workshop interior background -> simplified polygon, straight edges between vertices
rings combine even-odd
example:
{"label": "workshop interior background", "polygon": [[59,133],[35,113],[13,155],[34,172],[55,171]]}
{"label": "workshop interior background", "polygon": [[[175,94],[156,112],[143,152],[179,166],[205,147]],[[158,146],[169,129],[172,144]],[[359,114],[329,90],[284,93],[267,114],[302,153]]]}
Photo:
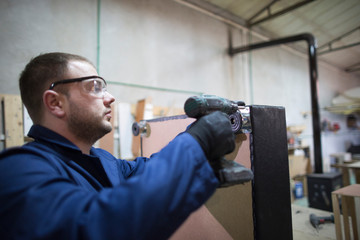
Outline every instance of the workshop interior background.
{"label": "workshop interior background", "polygon": [[[100,75],[108,81],[108,91],[115,96],[117,109],[122,109],[115,120],[117,125],[116,132],[120,127],[120,116],[128,116],[126,127],[134,120],[134,107],[139,100],[147,99],[149,110],[159,107],[167,110],[159,114],[177,114],[188,97],[202,93],[216,95],[233,100],[243,100],[247,104],[284,106],[286,110],[286,121],[289,128],[299,132],[291,144],[309,145],[311,155],[313,142],[311,115],[311,100],[308,59],[305,42],[261,49],[232,56],[228,54],[229,43],[237,47],[308,32],[314,35],[320,46],[340,37],[333,45],[341,46],[357,42],[351,47],[318,56],[318,85],[319,105],[322,130],[322,151],[324,172],[330,171],[331,155],[346,152],[351,145],[360,145],[359,94],[360,80],[359,62],[360,49],[357,45],[360,40],[360,3],[355,0],[318,0],[282,15],[255,25],[250,30],[247,19],[272,1],[231,1],[141,0],[1,0],[0,5],[0,57],[1,85],[0,94],[19,94],[18,83],[19,74],[30,59],[41,53],[59,51],[78,54],[86,57],[94,63]],[[131,139],[131,124],[120,137],[129,143],[114,151],[122,158],[131,158]],[[329,110],[337,103],[344,103],[340,96],[349,95],[354,111],[342,111],[335,113]],[[300,1],[279,1],[278,8],[284,8]],[[355,118],[355,123],[350,128],[347,121],[350,114]],[[113,135],[118,144],[120,136],[118,132]],[[157,117],[150,113],[147,118]],[[236,16],[236,11],[244,16]]]}

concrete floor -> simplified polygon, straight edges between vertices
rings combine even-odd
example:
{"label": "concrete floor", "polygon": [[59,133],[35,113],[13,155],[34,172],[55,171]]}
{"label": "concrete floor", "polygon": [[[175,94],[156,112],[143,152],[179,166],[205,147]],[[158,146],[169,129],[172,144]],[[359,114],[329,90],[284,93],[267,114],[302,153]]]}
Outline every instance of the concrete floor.
{"label": "concrete floor", "polygon": [[311,224],[309,218],[312,213],[318,216],[329,216],[334,213],[307,207],[307,200],[308,199],[304,198],[293,201],[295,202],[292,205],[292,214],[293,236],[293,240],[305,240],[309,239],[316,240],[323,240],[336,239],[335,227],[335,223],[329,223],[321,224],[316,230]]}

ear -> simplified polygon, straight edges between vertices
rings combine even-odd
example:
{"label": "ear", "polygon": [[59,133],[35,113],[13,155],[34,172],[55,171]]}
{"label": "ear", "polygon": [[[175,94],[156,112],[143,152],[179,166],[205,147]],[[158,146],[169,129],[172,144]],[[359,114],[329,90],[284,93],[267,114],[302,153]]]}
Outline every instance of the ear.
{"label": "ear", "polygon": [[46,110],[55,116],[59,118],[61,118],[65,116],[64,105],[64,101],[65,99],[63,95],[56,92],[52,90],[46,90],[43,95],[43,100],[45,107]]}

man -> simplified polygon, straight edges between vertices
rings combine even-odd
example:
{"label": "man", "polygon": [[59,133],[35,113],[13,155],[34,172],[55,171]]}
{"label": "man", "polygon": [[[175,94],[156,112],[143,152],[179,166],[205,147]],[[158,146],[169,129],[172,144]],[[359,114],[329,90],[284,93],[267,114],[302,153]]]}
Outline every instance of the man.
{"label": "man", "polygon": [[80,56],[63,53],[47,53],[32,59],[21,74],[19,82],[22,99],[34,123],[28,134],[34,141],[17,148],[7,150],[0,154],[0,239],[167,239],[185,220],[191,213],[202,205],[215,191],[218,182],[208,162],[213,161],[234,149],[234,137],[231,130],[229,119],[222,113],[216,112],[199,119],[160,151],[148,159],[140,157],[132,161],[117,159],[104,150],[91,147],[96,141],[111,130],[111,105],[115,99],[107,90],[105,80],[98,75],[94,66],[86,59]]}

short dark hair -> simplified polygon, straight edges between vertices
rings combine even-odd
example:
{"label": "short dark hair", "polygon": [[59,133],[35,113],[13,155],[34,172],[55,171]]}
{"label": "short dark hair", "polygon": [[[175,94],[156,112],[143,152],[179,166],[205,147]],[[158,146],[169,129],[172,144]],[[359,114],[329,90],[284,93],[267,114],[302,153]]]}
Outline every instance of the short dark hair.
{"label": "short dark hair", "polygon": [[22,101],[26,107],[31,118],[35,124],[39,124],[42,118],[43,104],[43,100],[42,98],[43,94],[49,87],[52,82],[63,79],[64,76],[67,72],[69,61],[84,61],[93,64],[88,60],[81,56],[72,54],[57,52],[41,54],[30,61],[22,72],[19,79],[19,84]]}

